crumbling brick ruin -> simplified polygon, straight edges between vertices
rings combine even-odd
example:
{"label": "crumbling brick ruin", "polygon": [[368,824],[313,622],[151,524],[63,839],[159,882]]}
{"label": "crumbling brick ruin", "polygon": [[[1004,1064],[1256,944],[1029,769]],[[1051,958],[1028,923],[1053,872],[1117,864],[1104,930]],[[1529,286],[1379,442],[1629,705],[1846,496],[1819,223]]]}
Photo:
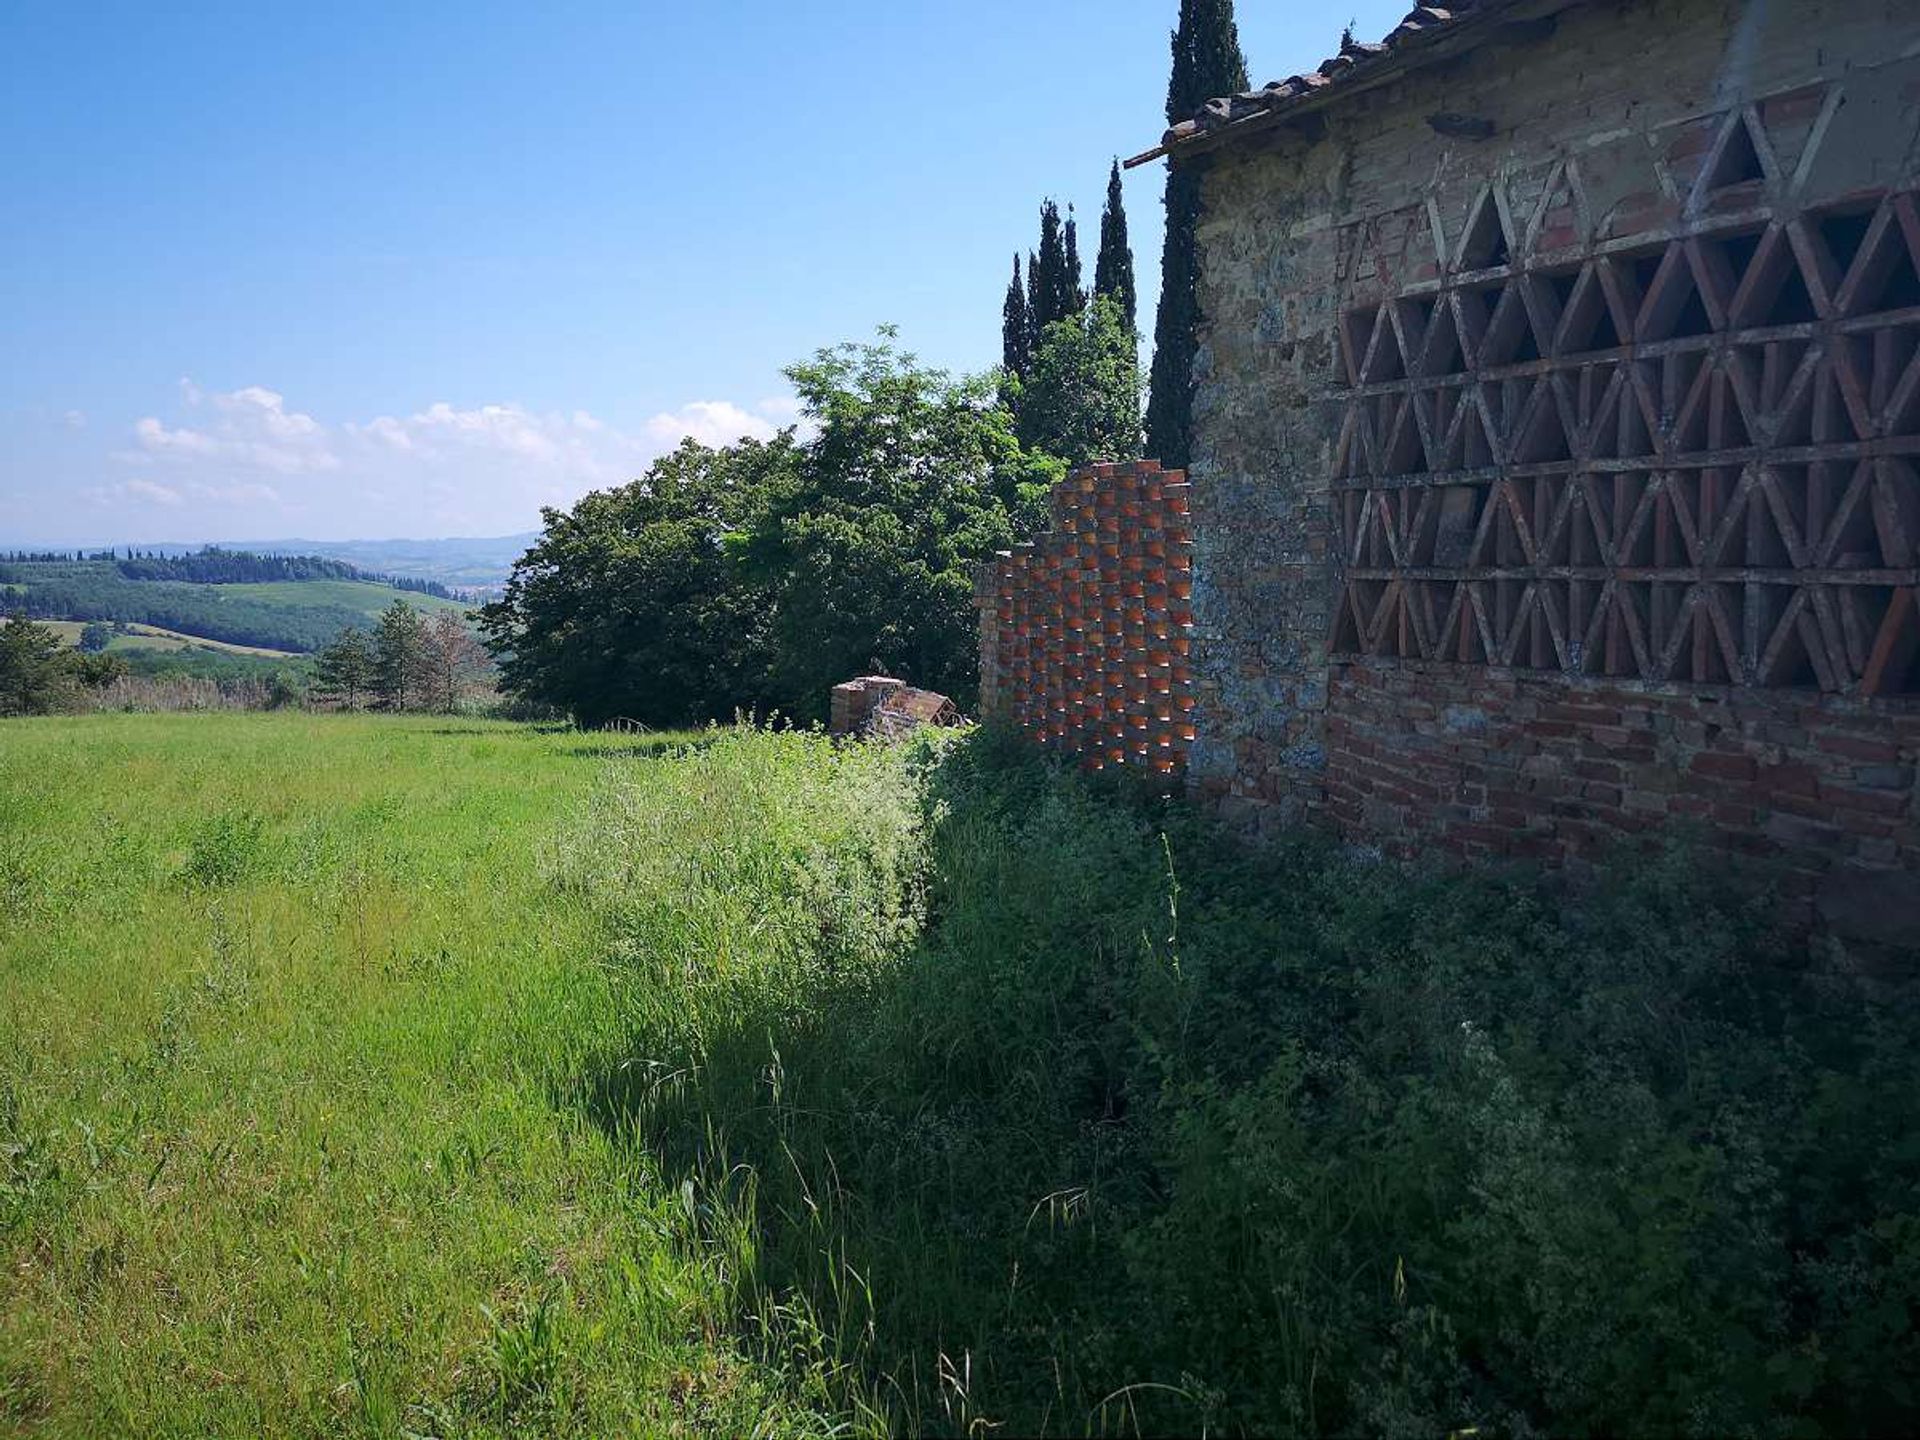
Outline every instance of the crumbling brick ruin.
{"label": "crumbling brick ruin", "polygon": [[1052,531],[981,567],[976,596],[981,613],[981,701],[983,711],[1008,717],[1034,739],[1095,769],[1117,766],[1166,777],[1179,775],[1192,738],[1194,696],[1190,668],[1192,579],[1187,486],[1183,475],[1146,463],[1089,466],[1058,486],[1052,497]]}
{"label": "crumbling brick ruin", "polygon": [[[1192,461],[1194,722],[1186,762],[1189,787],[1250,827],[1318,819],[1391,852],[1577,859],[1691,826],[1709,845],[1777,863],[1784,891],[1890,938],[1920,944],[1915,778],[1920,715],[1920,7],[1901,0],[1485,0],[1413,13],[1385,45],[1352,45],[1315,74],[1214,103],[1147,156],[1202,170],[1201,311]],[[1052,742],[1082,745],[1090,707],[1027,657],[1072,647],[1110,614],[1083,586],[1051,610],[1054,579],[1037,579],[985,638],[1003,709]],[[1025,565],[1050,576],[1055,548],[1041,545]]]}
{"label": "crumbling brick ruin", "polygon": [[890,739],[900,738],[923,726],[952,727],[966,722],[954,701],[944,694],[907,686],[904,681],[888,676],[864,676],[834,686],[830,695],[829,733],[838,736]]}

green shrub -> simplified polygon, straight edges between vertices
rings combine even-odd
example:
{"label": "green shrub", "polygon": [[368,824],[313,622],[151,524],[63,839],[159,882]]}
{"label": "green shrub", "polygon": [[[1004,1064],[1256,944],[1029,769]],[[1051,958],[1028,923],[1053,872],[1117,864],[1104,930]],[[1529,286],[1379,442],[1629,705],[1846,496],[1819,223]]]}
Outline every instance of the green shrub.
{"label": "green shrub", "polygon": [[671,766],[641,765],[606,795],[559,873],[605,904],[620,936],[631,1040],[581,1087],[591,1113],[739,1231],[727,1251],[771,1353],[813,1337],[838,1406],[876,1426],[958,1432],[983,1422],[1020,1434],[1079,1432],[1848,1435],[1909,1429],[1920,1375],[1920,1057],[1911,1005],[1870,1000],[1776,936],[1766,904],[1676,854],[1629,866],[1601,892],[1567,896],[1524,876],[1455,876],[1370,863],[1305,837],[1257,855],[1225,841],[1184,808],[1052,770],[990,734],[900,751],[834,749],[818,737],[729,734]]}

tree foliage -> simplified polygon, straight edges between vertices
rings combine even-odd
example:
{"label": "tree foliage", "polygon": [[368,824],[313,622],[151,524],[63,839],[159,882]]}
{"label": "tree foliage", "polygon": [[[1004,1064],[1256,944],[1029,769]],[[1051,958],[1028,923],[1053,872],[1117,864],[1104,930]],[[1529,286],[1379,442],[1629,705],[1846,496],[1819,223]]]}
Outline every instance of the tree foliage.
{"label": "tree foliage", "polygon": [[713,449],[688,442],[630,485],[589,495],[568,511],[548,510],[542,537],[515,566],[504,597],[481,612],[483,630],[510,692],[564,708],[588,726],[623,716],[658,726],[729,717],[739,708],[818,718],[834,683],[880,668],[970,703],[977,683],[971,567],[1044,522],[1046,487],[1063,472],[1059,460],[1023,451],[992,376],[958,378],[918,363],[886,330],[875,343],[828,348],[786,371],[800,399],[807,433]]}
{"label": "tree foliage", "polygon": [[1049,199],[1043,202],[1040,213],[1040,245],[1033,265],[1029,322],[1035,343],[1048,325],[1079,310],[1077,236],[1071,257],[1067,242],[1071,221],[1064,227],[1057,202]]}
{"label": "tree foliage", "polygon": [[357,626],[343,629],[335,639],[319,652],[315,664],[315,692],[320,699],[348,710],[359,710],[373,687],[375,657],[373,648],[365,632]]}
{"label": "tree foliage", "polygon": [[404,600],[395,600],[380,617],[373,638],[372,688],[380,708],[395,711],[419,708],[426,688],[426,646],[425,623],[419,611]]}
{"label": "tree foliage", "polygon": [[62,707],[74,678],[69,649],[54,629],[30,620],[18,612],[0,623],[0,716],[48,714]]}
{"label": "tree foliage", "polygon": [[[1191,458],[1192,372],[1201,317],[1196,292],[1197,268],[1196,228],[1201,206],[1201,179],[1206,159],[1200,157],[1170,164],[1165,194],[1166,228],[1147,414],[1147,453],[1171,468],[1184,468]],[[1239,44],[1231,0],[1182,0],[1180,22],[1172,37],[1172,66],[1166,112],[1170,125],[1192,117],[1209,98],[1241,92],[1248,88],[1246,65]]]}
{"label": "tree foliage", "polygon": [[1026,291],[1022,276],[1020,256],[1015,252],[1012,275],[1003,304],[1002,329],[1002,369],[1010,375],[1023,380],[1027,375],[1031,359],[1033,339],[1027,305]]}
{"label": "tree foliage", "polygon": [[1124,319],[1117,299],[1101,294],[1084,313],[1049,324],[1032,362],[1030,379],[1021,389],[1020,428],[1024,444],[1063,459],[1071,466],[1138,458],[1141,444],[1140,391],[1137,338]]}
{"label": "tree foliage", "polygon": [[775,593],[773,691],[784,709],[808,717],[821,713],[831,684],[878,667],[970,703],[977,683],[971,568],[978,559],[1012,543],[1042,518],[1046,485],[1061,472],[1057,462],[1024,453],[989,378],[956,378],[896,348],[890,329],[876,343],[838,345],[786,371],[817,434],[800,450],[794,486],[774,496],[754,539],[753,570]]}
{"label": "tree foliage", "polygon": [[502,686],[526,700],[567,709],[583,725],[596,726],[621,717],[663,727],[722,717],[766,702],[771,593],[748,575],[741,560],[744,537],[774,491],[789,486],[795,462],[794,442],[787,434],[768,442],[746,440],[719,450],[690,441],[653,464],[641,480],[586,496],[569,511],[546,509],[541,539],[515,564],[503,597],[480,610],[482,633],[500,664]]}
{"label": "tree foliage", "polygon": [[1124,327],[1129,332],[1137,332],[1137,291],[1119,166],[1116,159],[1111,167],[1105,203],[1101,217],[1099,250],[1096,258],[1094,296],[1109,296],[1117,304]]}
{"label": "tree foliage", "polygon": [[1063,296],[1066,316],[1078,314],[1085,308],[1087,296],[1082,283],[1082,265],[1079,251],[1077,223],[1070,204],[1064,228],[1064,259],[1065,281]]}

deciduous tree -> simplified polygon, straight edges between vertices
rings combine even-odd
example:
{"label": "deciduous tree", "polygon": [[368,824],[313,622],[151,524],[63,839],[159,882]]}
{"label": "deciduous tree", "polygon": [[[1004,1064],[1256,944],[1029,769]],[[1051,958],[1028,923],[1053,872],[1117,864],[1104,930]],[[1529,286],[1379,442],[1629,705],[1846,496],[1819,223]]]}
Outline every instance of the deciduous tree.
{"label": "deciduous tree", "polygon": [[1085,313],[1049,324],[1033,360],[1031,378],[1021,391],[1020,432],[1024,445],[1060,457],[1071,465],[1138,458],[1140,451],[1140,384],[1136,336],[1124,323],[1118,302],[1112,296],[1098,295]]}
{"label": "deciduous tree", "polygon": [[424,631],[423,704],[442,713],[451,713],[456,709],[462,695],[486,665],[486,654],[462,617],[456,611],[440,611],[427,621]]}
{"label": "deciduous tree", "polygon": [[625,717],[656,726],[683,725],[762,707],[767,703],[775,586],[751,572],[743,560],[746,536],[775,493],[791,490],[796,458],[791,434],[768,441],[745,440],[718,450],[688,440],[630,484],[589,494],[568,511],[545,510],[543,536],[516,562],[503,597],[480,611],[480,624],[506,689],[522,698],[565,709],[586,727]]}

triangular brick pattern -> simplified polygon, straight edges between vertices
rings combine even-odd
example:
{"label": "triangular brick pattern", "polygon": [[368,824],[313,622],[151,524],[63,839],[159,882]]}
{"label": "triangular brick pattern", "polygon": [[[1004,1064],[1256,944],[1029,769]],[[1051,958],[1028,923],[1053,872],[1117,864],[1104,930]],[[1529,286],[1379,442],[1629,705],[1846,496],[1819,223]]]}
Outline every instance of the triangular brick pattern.
{"label": "triangular brick pattern", "polygon": [[[1651,161],[1666,199],[1644,208],[1653,228],[1626,235],[1588,215],[1577,157],[1483,186],[1457,215],[1426,206],[1427,235],[1409,246],[1410,211],[1353,226],[1344,239],[1332,487],[1345,581],[1331,636],[1332,652],[1691,684],[1812,689],[1864,698],[1920,694],[1920,202],[1908,188],[1804,208],[1795,200],[1814,163],[1830,96],[1820,86],[1673,126]],[[1394,261],[1411,253],[1439,255],[1436,267]]]}
{"label": "triangular brick pattern", "polygon": [[1010,720],[1038,742],[1078,757],[1088,769],[1123,767],[1166,776],[1181,774],[1193,732],[1194,693],[1189,663],[1192,626],[1192,551],[1187,486],[1183,473],[1142,462],[1083,468],[1053,489],[1051,531],[984,564],[977,578],[983,712]]}

